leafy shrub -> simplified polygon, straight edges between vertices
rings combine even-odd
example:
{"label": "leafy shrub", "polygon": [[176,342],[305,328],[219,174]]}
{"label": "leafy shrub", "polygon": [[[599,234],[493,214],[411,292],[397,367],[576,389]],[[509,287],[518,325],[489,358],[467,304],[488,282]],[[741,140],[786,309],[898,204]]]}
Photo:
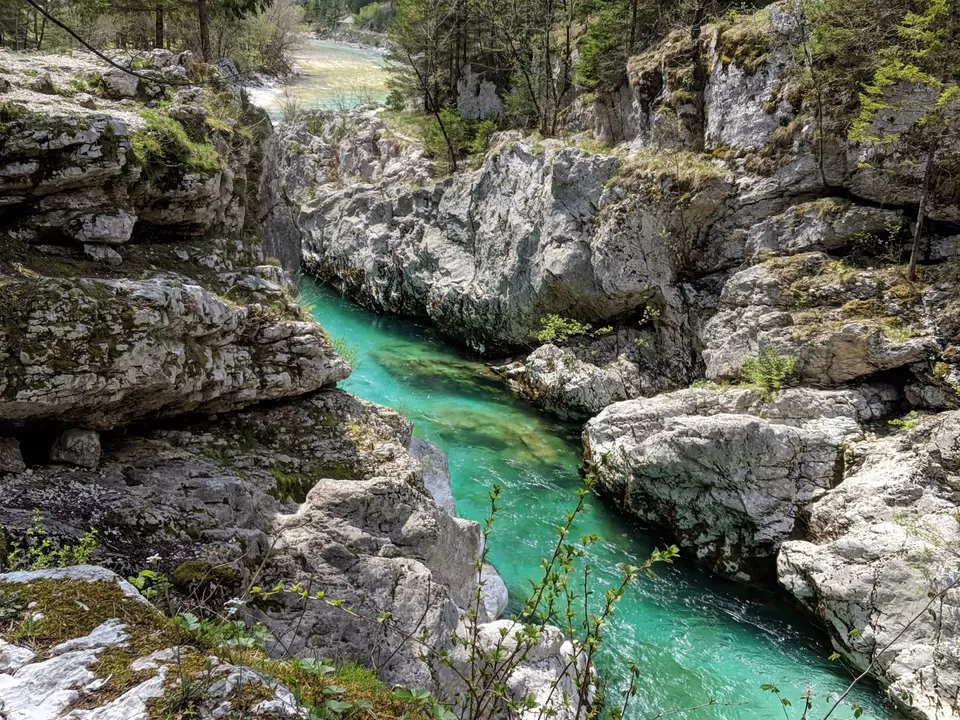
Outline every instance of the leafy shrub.
{"label": "leafy shrub", "polygon": [[540,319],[541,329],[535,335],[536,340],[542,344],[555,342],[564,343],[572,337],[590,334],[593,330],[592,326],[569,318],[565,318],[555,314],[550,314]]}
{"label": "leafy shrub", "polygon": [[443,131],[435,117],[425,127],[423,134],[424,150],[428,157],[441,159],[449,157],[449,150],[443,133],[444,129],[457,158],[470,154],[479,154],[485,152],[492,136],[497,131],[497,125],[493,120],[487,119],[476,121],[464,119],[453,108],[443,108],[439,114],[443,127]]}
{"label": "leafy shrub", "polygon": [[894,418],[887,421],[887,425],[895,430],[904,431],[909,431],[915,429],[921,420],[916,410],[912,410],[904,418]]}
{"label": "leafy shrub", "polygon": [[91,557],[98,547],[97,532],[92,529],[85,533],[75,545],[57,543],[49,537],[43,526],[43,519],[39,509],[34,509],[32,524],[27,531],[25,541],[15,541],[10,544],[3,564],[7,570],[37,570],[64,567],[89,563]]}
{"label": "leafy shrub", "polygon": [[782,389],[786,380],[794,373],[796,357],[785,355],[778,355],[771,347],[763,347],[757,358],[749,358],[743,365],[741,369],[741,380],[750,384],[755,385],[767,391]]}

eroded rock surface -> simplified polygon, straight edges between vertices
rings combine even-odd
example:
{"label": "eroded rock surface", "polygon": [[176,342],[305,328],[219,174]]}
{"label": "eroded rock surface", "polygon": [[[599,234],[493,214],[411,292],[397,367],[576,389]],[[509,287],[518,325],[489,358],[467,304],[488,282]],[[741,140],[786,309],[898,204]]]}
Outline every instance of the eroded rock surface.
{"label": "eroded rock surface", "polygon": [[897,394],[890,388],[866,388],[859,390],[824,392],[802,389],[790,390],[771,398],[757,390],[718,390],[694,389],[613,404],[587,423],[583,433],[586,460],[593,465],[602,491],[627,512],[652,525],[666,528],[700,561],[720,573],[743,580],[770,580],[778,548],[796,531],[804,507],[843,479],[845,444],[862,436],[860,423],[882,416]]}
{"label": "eroded rock surface", "polygon": [[837,651],[854,667],[865,670],[873,662],[872,674],[881,680],[891,698],[912,717],[936,720],[956,717],[960,690],[960,654],[956,641],[960,616],[960,590],[956,589],[960,532],[956,516],[960,463],[960,417],[954,412],[939,415],[907,433],[852,445],[844,481],[809,506],[805,539],[784,542],[778,558],[779,582],[826,625]]}

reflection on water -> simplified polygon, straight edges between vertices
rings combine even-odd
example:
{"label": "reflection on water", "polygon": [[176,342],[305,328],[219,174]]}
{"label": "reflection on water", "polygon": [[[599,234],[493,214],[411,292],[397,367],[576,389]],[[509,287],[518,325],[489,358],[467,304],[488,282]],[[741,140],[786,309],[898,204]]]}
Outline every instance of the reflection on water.
{"label": "reflection on water", "polygon": [[383,55],[378,51],[310,37],[304,40],[291,55],[292,59],[300,74],[281,88],[253,88],[248,91],[253,102],[267,110],[274,119],[278,119],[285,101],[290,98],[306,110],[319,109],[323,110],[346,109],[367,104],[383,104],[387,94]]}
{"label": "reflection on water", "polygon": [[[361,397],[395,408],[415,423],[415,432],[437,444],[448,454],[458,511],[466,517],[480,521],[489,510],[488,490],[495,482],[503,486],[502,505],[491,540],[491,559],[509,586],[512,610],[518,609],[529,589],[529,581],[538,577],[540,559],[552,551],[557,523],[575,502],[580,452],[576,429],[534,411],[492,380],[488,369],[450,349],[426,326],[392,317],[378,316],[349,303],[331,291],[305,278],[300,289],[329,334],[357,344],[361,362],[343,387]],[[830,650],[822,637],[782,601],[722,580],[693,567],[681,564],[658,567],[656,578],[639,581],[624,598],[611,622],[598,669],[614,688],[623,687],[625,667],[634,662],[642,669],[640,692],[632,702],[628,720],[639,720],[715,700],[719,703],[681,716],[695,720],[787,720],[776,698],[760,689],[763,683],[775,683],[796,706],[807,687],[816,696],[817,719],[827,710],[826,694],[836,695],[849,683],[850,675],[840,664],[826,661]],[[587,513],[574,527],[575,537],[597,532],[604,540],[590,547],[588,557],[597,586],[606,588],[618,582],[618,563],[639,564],[651,551],[657,539],[590,496]],[[863,685],[850,698],[865,707],[863,719],[878,720],[893,717],[874,690]],[[852,712],[847,708],[831,717],[850,720]],[[788,720],[796,720],[801,713],[791,712]]]}

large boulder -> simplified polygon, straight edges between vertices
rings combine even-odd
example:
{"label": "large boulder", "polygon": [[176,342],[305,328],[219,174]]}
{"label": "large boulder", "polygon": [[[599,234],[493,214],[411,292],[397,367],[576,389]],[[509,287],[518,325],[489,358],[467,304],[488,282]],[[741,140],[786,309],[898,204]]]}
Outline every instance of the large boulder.
{"label": "large boulder", "polygon": [[309,392],[349,376],[349,366],[335,354],[321,327],[313,322],[295,320],[259,303],[241,307],[200,286],[173,279],[117,280],[27,278],[6,282],[0,290],[0,312],[4,319],[0,337],[0,355],[6,368],[0,383],[0,419],[10,424],[52,419],[98,429],[108,428],[144,417],[232,409],[256,402]]}
{"label": "large boulder", "polygon": [[694,389],[613,404],[587,423],[583,433],[586,462],[599,481],[599,489],[625,511],[651,525],[667,530],[695,559],[722,574],[742,580],[762,581],[773,576],[773,564],[781,544],[797,531],[803,508],[842,479],[845,444],[862,436],[859,423],[881,416],[897,395],[885,387],[858,391],[821,392],[795,389],[771,397],[755,389],[731,390]]}
{"label": "large boulder", "polygon": [[960,485],[960,415],[954,412],[941,415],[906,433],[851,446],[844,481],[809,506],[804,539],[784,542],[778,558],[779,582],[825,625],[838,653],[856,669],[868,671],[884,685],[890,698],[913,719],[940,720],[957,717],[960,686],[960,656],[955,639],[960,629],[960,589],[956,588],[958,559],[957,489]]}

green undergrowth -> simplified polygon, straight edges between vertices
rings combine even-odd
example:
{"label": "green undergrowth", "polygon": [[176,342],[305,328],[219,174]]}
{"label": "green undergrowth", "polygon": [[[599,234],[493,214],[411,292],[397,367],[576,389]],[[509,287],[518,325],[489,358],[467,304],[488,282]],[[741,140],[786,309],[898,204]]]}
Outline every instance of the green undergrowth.
{"label": "green undergrowth", "polygon": [[903,265],[886,265],[878,267],[863,267],[843,259],[834,259],[819,253],[808,253],[789,257],[775,258],[766,261],[768,266],[794,304],[793,318],[799,335],[814,335],[824,328],[838,328],[850,322],[864,322],[876,326],[890,342],[903,342],[923,334],[923,296],[942,277],[951,273],[950,264],[929,268],[920,268],[917,282],[907,280],[907,267]]}
{"label": "green undergrowth", "polygon": [[658,191],[669,182],[673,187],[666,188],[681,193],[697,192],[712,182],[724,177],[725,171],[723,167],[714,161],[710,155],[682,150],[665,150],[641,149],[632,153],[621,163],[617,175],[612,182],[633,190],[651,190]]}
{"label": "green undergrowth", "polygon": [[768,11],[762,10],[745,14],[732,10],[715,23],[712,29],[716,31],[718,40],[717,45],[721,54],[720,61],[726,64],[735,63],[739,65],[749,74],[754,74],[766,60],[769,52],[771,27]]}
{"label": "green undergrowth", "polygon": [[165,169],[183,166],[192,171],[207,175],[213,175],[222,169],[221,160],[217,152],[209,142],[198,142],[190,139],[184,126],[176,119],[157,111],[144,109],[139,113],[146,122],[146,126],[135,130],[130,137],[134,156],[138,163],[152,173],[160,174]]}
{"label": "green undergrowth", "polygon": [[[170,650],[162,694],[147,701],[148,720],[195,717],[201,707],[219,704],[210,691],[220,678],[215,669],[222,663],[245,667],[263,678],[273,678],[291,690],[301,706],[312,708],[310,718],[399,718],[427,720],[422,703],[384,685],[373,671],[353,663],[335,664],[325,660],[272,658],[263,650],[270,637],[261,626],[248,627],[237,621],[202,620],[190,614],[168,617],[150,605],[126,595],[116,582],[66,579],[44,579],[23,583],[0,583],[0,637],[31,649],[43,660],[57,644],[86,635],[110,619],[122,623],[125,641],[101,651],[87,667],[99,681],[94,689],[81,693],[69,709],[79,711],[103,706],[156,675],[157,669],[133,670],[134,661],[160,651]],[[272,688],[261,682],[246,682],[226,697],[232,705],[229,718],[263,717],[253,711],[257,704],[274,696]]]}

